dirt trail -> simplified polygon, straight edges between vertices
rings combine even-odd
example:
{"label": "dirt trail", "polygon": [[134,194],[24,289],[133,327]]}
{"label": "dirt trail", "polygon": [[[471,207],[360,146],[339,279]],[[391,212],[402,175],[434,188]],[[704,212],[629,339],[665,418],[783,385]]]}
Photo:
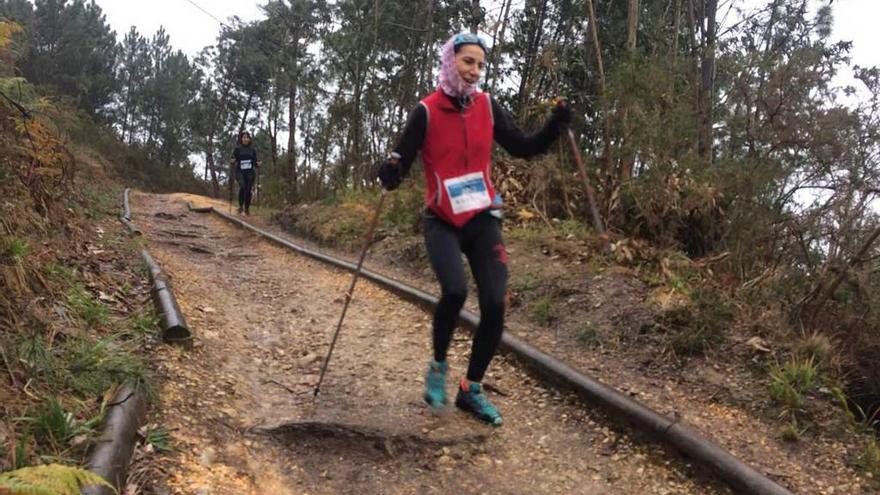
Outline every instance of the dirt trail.
{"label": "dirt trail", "polygon": [[[188,212],[183,202],[170,196],[136,194],[133,199],[134,222],[143,229],[152,253],[170,275],[183,310],[195,334],[195,350],[189,353],[164,347],[155,358],[161,377],[159,422],[171,430],[178,449],[162,467],[168,476],[153,487],[155,493],[233,494],[372,493],[558,493],[615,494],[728,493],[727,489],[693,476],[691,467],[654,445],[637,442],[611,429],[605,419],[566,396],[544,388],[503,358],[496,359],[486,380],[502,392],[491,396],[505,416],[505,426],[494,430],[454,410],[438,417],[429,413],[421,398],[423,369],[430,355],[429,316],[422,310],[364,281],[359,284],[320,396],[314,401],[311,393],[351,276],[277,248],[212,216]],[[452,380],[457,380],[465,368],[470,336],[460,330],[451,353]]]}

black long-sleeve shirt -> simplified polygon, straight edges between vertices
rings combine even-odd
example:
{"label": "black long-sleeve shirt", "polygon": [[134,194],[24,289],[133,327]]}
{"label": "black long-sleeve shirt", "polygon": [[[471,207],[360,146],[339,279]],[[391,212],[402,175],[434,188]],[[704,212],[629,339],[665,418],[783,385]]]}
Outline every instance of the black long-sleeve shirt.
{"label": "black long-sleeve shirt", "polygon": [[[494,123],[493,132],[494,140],[513,156],[523,158],[528,158],[546,152],[561,132],[561,124],[553,117],[548,119],[543,128],[528,135],[517,126],[511,113],[499,105],[494,99],[490,98]],[[428,122],[427,109],[420,103],[410,114],[406,125],[399,141],[394,150],[400,157],[398,162],[403,176],[407,174],[411,166],[423,144],[426,134]],[[456,107],[461,109],[461,104],[457,98],[448,97]]]}

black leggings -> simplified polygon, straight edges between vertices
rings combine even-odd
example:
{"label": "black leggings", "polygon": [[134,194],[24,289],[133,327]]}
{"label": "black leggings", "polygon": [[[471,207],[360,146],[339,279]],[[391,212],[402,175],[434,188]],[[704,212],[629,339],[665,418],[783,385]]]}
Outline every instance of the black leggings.
{"label": "black leggings", "polygon": [[441,298],[434,312],[433,331],[434,360],[445,361],[455,326],[467,295],[467,285],[461,253],[466,255],[479,292],[480,322],[473,339],[471,355],[466,377],[469,381],[480,382],[497,350],[503,331],[507,277],[507,254],[501,234],[500,221],[487,212],[479,214],[461,228],[454,228],[427,211],[424,215],[424,232],[428,256],[441,287]]}
{"label": "black leggings", "polygon": [[255,172],[252,168],[247,170],[240,170],[237,177],[239,184],[239,208],[249,209],[252,197],[252,191],[255,179]]}

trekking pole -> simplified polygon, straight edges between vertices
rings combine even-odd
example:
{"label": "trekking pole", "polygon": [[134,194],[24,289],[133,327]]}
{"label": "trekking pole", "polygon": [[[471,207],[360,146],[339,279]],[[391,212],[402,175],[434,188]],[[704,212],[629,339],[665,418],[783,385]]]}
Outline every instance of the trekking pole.
{"label": "trekking pole", "polygon": [[339,336],[346,313],[352,298],[354,289],[361,273],[364,260],[373,238],[387,190],[383,189],[371,221],[354,275],[345,297],[344,305],[327,355],[323,363],[318,382],[314,390],[314,397],[317,397],[332,355],[334,349]]}
{"label": "trekking pole", "polygon": [[257,166],[256,171],[256,181],[254,198],[255,200],[254,202],[256,206],[261,206],[261,196],[260,179],[261,177],[260,166]]}
{"label": "trekking pole", "polygon": [[573,131],[570,128],[566,127],[567,136],[571,151],[583,181],[592,218],[594,226],[603,242],[608,243],[608,237],[596,203],[594,190],[590,184],[586,168],[582,160]]}
{"label": "trekking pole", "polygon": [[230,163],[229,171],[228,176],[228,204],[229,214],[232,215],[233,190],[233,173],[234,167],[233,163]]}

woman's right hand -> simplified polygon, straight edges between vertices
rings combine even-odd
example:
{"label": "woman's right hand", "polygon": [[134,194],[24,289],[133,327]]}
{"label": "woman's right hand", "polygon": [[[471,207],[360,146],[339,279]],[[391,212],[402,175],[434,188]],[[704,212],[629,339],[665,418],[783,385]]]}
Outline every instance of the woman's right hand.
{"label": "woman's right hand", "polygon": [[568,100],[562,97],[556,98],[556,103],[552,111],[552,117],[558,122],[566,126],[570,125],[573,119],[573,111],[571,105]]}
{"label": "woman's right hand", "polygon": [[391,191],[399,187],[402,181],[401,171],[396,158],[390,157],[381,163],[378,173],[378,177],[384,189]]}

